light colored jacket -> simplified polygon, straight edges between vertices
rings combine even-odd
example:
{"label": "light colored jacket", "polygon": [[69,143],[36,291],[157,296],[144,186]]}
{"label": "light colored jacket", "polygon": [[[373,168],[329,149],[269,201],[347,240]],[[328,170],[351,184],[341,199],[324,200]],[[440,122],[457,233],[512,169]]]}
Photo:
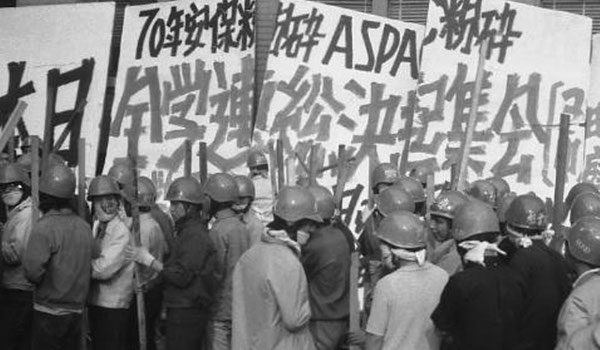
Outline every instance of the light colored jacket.
{"label": "light colored jacket", "polygon": [[95,221],[93,230],[95,243],[99,245],[99,255],[92,260],[92,283],[90,289],[89,304],[106,308],[128,308],[133,296],[133,280],[134,264],[125,259],[125,249],[131,240],[131,234],[125,223],[117,216],[107,223],[105,237],[99,237],[99,231],[100,225],[98,221]]}
{"label": "light colored jacket", "polygon": [[[147,212],[148,213],[140,213],[139,217],[140,225],[140,242],[142,246],[147,248],[152,256],[157,260],[161,262],[164,262],[164,257],[168,249],[167,242],[159,224],[153,217],[151,213]],[[142,286],[146,286],[158,277],[159,273],[152,269],[141,265],[139,266],[140,278],[140,283]]]}
{"label": "light colored jacket", "polygon": [[232,332],[232,350],[314,350],[315,346],[308,327],[311,314],[308,296],[307,282],[302,265],[299,260],[297,247],[291,247],[292,243],[274,238],[265,233],[261,242],[251,247],[239,260],[233,275],[233,309]]}
{"label": "light colored jacket", "polygon": [[268,225],[273,219],[273,208],[274,204],[272,184],[269,178],[266,178],[260,175],[256,175],[252,179],[255,189],[255,199],[253,200],[250,208],[264,225]]}
{"label": "light colored jacket", "polygon": [[2,287],[9,289],[27,290],[28,291],[33,290],[33,284],[26,279],[22,262],[32,229],[32,225],[31,198],[29,197],[14,208],[9,212],[2,236],[2,242],[12,244],[15,248],[16,253],[19,259],[18,263],[14,265],[4,264],[4,268],[2,276]]}
{"label": "light colored jacket", "polygon": [[[573,289],[568,297],[565,301],[560,312],[557,323],[557,350],[570,349],[586,349],[590,348],[583,345],[575,347],[571,344],[573,341],[580,342],[586,337],[579,336],[573,337],[576,332],[592,325],[597,322],[597,319],[600,315],[600,269],[593,269],[584,273],[575,281]],[[592,343],[592,339],[588,337],[588,340]]]}

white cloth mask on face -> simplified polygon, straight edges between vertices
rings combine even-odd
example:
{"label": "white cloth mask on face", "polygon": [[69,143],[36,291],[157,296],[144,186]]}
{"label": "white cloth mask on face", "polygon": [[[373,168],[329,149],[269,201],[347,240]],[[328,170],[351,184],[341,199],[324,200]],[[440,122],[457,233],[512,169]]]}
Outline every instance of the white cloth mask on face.
{"label": "white cloth mask on face", "polygon": [[18,189],[14,189],[10,191],[2,194],[2,200],[8,207],[12,207],[17,205],[21,200],[23,196],[23,194],[22,190]]}
{"label": "white cloth mask on face", "polygon": [[297,233],[297,241],[301,246],[306,244],[308,241],[310,237],[310,234],[304,231],[300,230],[298,230]]}
{"label": "white cloth mask on face", "polygon": [[119,206],[117,199],[105,199],[94,202],[94,209],[95,215],[98,220],[102,222],[107,222],[112,220],[118,213]]}

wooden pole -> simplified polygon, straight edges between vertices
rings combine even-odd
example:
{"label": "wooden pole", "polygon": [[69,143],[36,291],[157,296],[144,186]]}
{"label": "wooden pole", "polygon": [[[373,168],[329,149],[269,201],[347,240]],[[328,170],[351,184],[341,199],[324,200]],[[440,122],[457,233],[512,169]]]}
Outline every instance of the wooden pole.
{"label": "wooden pole", "polygon": [[[360,312],[359,308],[358,285],[358,277],[360,265],[359,264],[359,252],[357,251],[351,253],[350,280],[350,306],[349,327],[350,331],[360,331]],[[348,348],[351,350],[359,350],[362,348],[360,346],[352,345]]]}
{"label": "wooden pole", "polygon": [[[558,230],[562,222],[564,214],[564,204],[563,199],[566,177],[566,172],[569,149],[569,126],[570,116],[567,114],[561,114],[559,134],[557,148],[555,185],[553,214],[552,223],[554,230]],[[561,249],[564,238],[560,235],[555,235],[551,243],[551,247],[557,250]]]}
{"label": "wooden pole", "polygon": [[293,185],[296,180],[295,165],[295,158],[293,157],[288,157],[286,160],[286,177],[287,181],[286,184],[289,185]]}
{"label": "wooden pole", "polygon": [[429,209],[434,201],[435,191],[434,174],[428,174],[427,176],[426,193],[426,197],[427,219],[429,219],[429,214],[430,216]]}
{"label": "wooden pole", "polygon": [[338,171],[337,182],[336,186],[336,190],[334,194],[334,201],[338,212],[337,214],[341,217],[342,206],[343,202],[343,195],[346,179],[347,181],[346,161],[346,152],[345,145],[339,145],[338,148],[338,165],[337,163]]}
{"label": "wooden pole", "polygon": [[71,115],[69,120],[67,124],[61,133],[61,134],[53,147],[53,152],[58,152],[62,146],[72,128],[72,126],[77,118],[78,114],[83,112],[83,110],[88,101],[82,100],[78,105]]}
{"label": "wooden pole", "polygon": [[317,171],[316,162],[318,147],[318,145],[314,144],[311,145],[311,146],[309,158],[309,186],[313,186],[316,185],[316,181]]}
{"label": "wooden pole", "polygon": [[192,171],[191,169],[192,165],[192,148],[191,141],[187,138],[184,142],[185,151],[184,160],[184,176],[187,177],[191,177]]}
{"label": "wooden pole", "polygon": [[274,143],[271,139],[268,143],[269,166],[270,176],[271,185],[274,199],[278,192],[277,169],[277,156],[275,152]]}
{"label": "wooden pole", "polygon": [[206,142],[200,142],[198,155],[199,157],[199,161],[200,181],[203,185],[204,184],[206,183],[208,176],[208,170],[207,151],[207,147]]}
{"label": "wooden pole", "polygon": [[31,187],[32,209],[32,223],[36,223],[40,215],[39,214],[39,190],[40,168],[40,163],[39,152],[40,142],[39,137],[35,136],[30,136],[31,144]]}
{"label": "wooden pole", "polygon": [[78,195],[77,199],[78,211],[79,216],[86,221],[86,203],[85,205],[86,198],[85,194],[86,190],[85,171],[86,170],[85,155],[86,151],[85,138],[80,138],[78,141]]}
{"label": "wooden pole", "polygon": [[17,105],[11,114],[0,135],[0,152],[4,149],[9,141],[14,138],[14,131],[18,123],[21,119],[25,110],[27,107],[27,103],[23,101],[18,101]]}
{"label": "wooden pole", "polygon": [[470,152],[470,147],[475,129],[480,96],[485,70],[484,72],[485,66],[486,56],[489,44],[489,37],[482,42],[480,49],[478,65],[477,70],[474,89],[472,93],[470,114],[464,140],[461,146],[461,155],[459,163],[459,169],[457,189],[459,191],[464,191],[465,183],[467,177],[468,163]]}
{"label": "wooden pole", "polygon": [[284,171],[284,165],[283,146],[283,142],[280,138],[276,142],[276,155],[277,161],[276,166],[277,164],[278,184],[278,189],[280,190],[285,186]]}
{"label": "wooden pole", "polygon": [[456,163],[452,163],[450,167],[450,187],[452,190],[456,190],[458,182],[457,176],[458,178],[458,172],[457,165]]}
{"label": "wooden pole", "polygon": [[[133,180],[131,192],[132,227],[131,228],[135,247],[141,247],[140,231],[138,193],[138,145],[139,135],[135,135],[133,133],[129,135],[128,142],[128,156],[133,172]],[[145,307],[144,300],[144,295],[140,279],[140,266],[135,263],[135,286],[138,326],[138,330],[140,350],[147,350],[146,327]]]}

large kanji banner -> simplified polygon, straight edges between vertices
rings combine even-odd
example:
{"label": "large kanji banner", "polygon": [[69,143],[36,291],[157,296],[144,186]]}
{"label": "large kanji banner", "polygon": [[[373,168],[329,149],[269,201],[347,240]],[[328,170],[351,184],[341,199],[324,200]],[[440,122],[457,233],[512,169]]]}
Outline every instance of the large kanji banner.
{"label": "large kanji banner", "polygon": [[556,152],[560,114],[567,113],[572,116],[569,150],[567,189],[571,186],[583,172],[584,136],[586,128],[580,124],[585,121],[586,94],[589,84],[589,67],[591,32],[591,18],[500,0],[467,0],[458,2],[451,0],[430,0],[421,69],[422,77],[418,90],[419,106],[416,115],[410,150],[410,159],[413,163],[426,162],[442,170],[437,182],[448,179],[450,165],[457,161],[470,110],[480,48],[484,39],[489,38],[482,93],[477,108],[478,118],[468,164],[469,181],[494,175],[504,177],[517,192],[534,191],[544,197],[552,197],[554,189]]}
{"label": "large kanji banner", "polygon": [[[389,161],[390,155],[402,151],[398,140],[405,123],[406,112],[412,108],[416,100],[409,95],[416,87],[418,76],[418,55],[424,27],[307,1],[281,0],[279,7],[255,128],[255,139],[260,142],[269,138],[282,139],[287,157],[298,157],[306,165],[311,144],[319,145],[318,168],[337,162],[338,144],[347,145],[348,156],[356,157],[344,202],[345,218],[350,220],[354,211],[368,195],[369,161]],[[317,181],[328,187],[335,185],[336,171],[320,173]],[[306,176],[305,170],[297,161],[296,175]]]}
{"label": "large kanji banner", "polygon": [[[117,78],[115,102],[113,106],[107,164],[126,156],[128,132],[140,133],[139,147],[141,174],[154,177],[162,190],[174,178],[183,175],[184,140],[203,141],[208,144],[209,171],[228,171],[245,163],[247,148],[250,144],[253,107],[254,71],[254,20],[255,0],[190,0],[126,7]],[[193,161],[193,168],[198,169],[197,161]]]}
{"label": "large kanji banner", "polygon": [[592,44],[591,71],[590,72],[590,86],[587,100],[588,106],[587,110],[585,150],[585,166],[582,180],[600,186],[600,34],[593,35]]}
{"label": "large kanji banner", "polygon": [[75,4],[0,9],[0,125],[4,126],[20,99],[28,104],[18,128],[19,136],[36,135],[43,138],[46,117],[52,129],[53,142],[57,142],[65,127],[69,126],[70,131],[58,153],[72,166],[76,166],[78,141],[81,136],[86,138],[86,157],[91,160],[86,163],[86,174],[93,176],[99,135],[98,130],[102,116],[115,8],[113,3]]}

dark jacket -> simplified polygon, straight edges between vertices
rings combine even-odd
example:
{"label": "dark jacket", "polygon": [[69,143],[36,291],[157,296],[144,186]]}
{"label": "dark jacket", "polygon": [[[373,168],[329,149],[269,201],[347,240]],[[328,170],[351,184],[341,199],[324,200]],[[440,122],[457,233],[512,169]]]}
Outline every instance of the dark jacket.
{"label": "dark jacket", "polygon": [[171,253],[164,267],[162,274],[165,282],[164,299],[165,306],[169,308],[201,308],[206,307],[213,301],[216,284],[214,273],[217,267],[216,251],[209,237],[206,225],[198,216],[193,216],[176,223],[175,230],[175,238]]}
{"label": "dark jacket", "polygon": [[518,324],[525,296],[524,285],[517,275],[507,266],[492,264],[486,261],[487,267],[475,264],[468,264],[464,270],[457,273],[450,278],[442,293],[439,304],[431,317],[436,327],[450,336],[451,342],[444,345],[440,349],[473,350],[510,350],[514,349]]}
{"label": "dark jacket", "polygon": [[350,250],[343,232],[332,226],[324,226],[312,233],[310,239],[302,249],[301,261],[304,267],[308,282],[312,319],[317,320],[336,320],[345,319],[349,314],[349,292]]}
{"label": "dark jacket", "polygon": [[84,307],[90,283],[92,251],[92,230],[87,223],[69,209],[64,209],[60,211],[51,211],[47,213],[34,225],[25,255],[24,264],[27,278],[36,285],[34,303],[48,308],[72,311],[81,311]]}
{"label": "dark jacket", "polygon": [[557,333],[556,323],[561,307],[571,290],[571,285],[568,275],[568,268],[563,258],[556,252],[548,247],[540,240],[533,240],[533,244],[526,248],[517,248],[506,238],[499,247],[508,253],[508,263],[524,280],[526,288],[526,298],[523,318],[519,328],[518,344],[513,349],[520,350],[549,350],[554,349]]}

